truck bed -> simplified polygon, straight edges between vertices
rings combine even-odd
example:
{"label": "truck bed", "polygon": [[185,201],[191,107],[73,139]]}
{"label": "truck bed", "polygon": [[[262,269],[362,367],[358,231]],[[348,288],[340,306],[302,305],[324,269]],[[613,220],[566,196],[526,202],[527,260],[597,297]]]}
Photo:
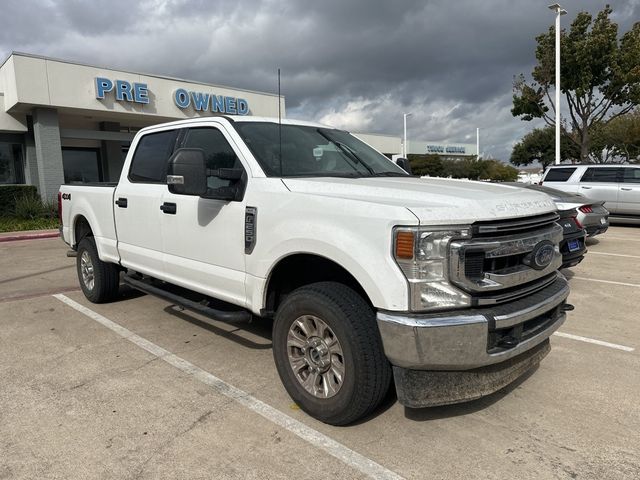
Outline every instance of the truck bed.
{"label": "truck bed", "polygon": [[61,214],[63,227],[61,233],[64,241],[73,247],[77,246],[78,237],[77,233],[81,230],[84,221],[91,225],[100,257],[106,261],[119,262],[119,256],[117,250],[117,240],[114,216],[114,196],[117,183],[79,183],[62,185],[60,189],[62,210]]}

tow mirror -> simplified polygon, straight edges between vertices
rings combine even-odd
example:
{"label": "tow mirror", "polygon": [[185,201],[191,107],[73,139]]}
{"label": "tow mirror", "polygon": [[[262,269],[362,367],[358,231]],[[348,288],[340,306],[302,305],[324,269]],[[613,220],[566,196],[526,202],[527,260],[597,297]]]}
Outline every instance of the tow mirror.
{"label": "tow mirror", "polygon": [[175,151],[169,160],[168,169],[167,182],[170,192],[175,194],[203,196],[207,191],[206,169],[204,153],[202,149],[194,148],[182,148]]}
{"label": "tow mirror", "polygon": [[408,173],[412,175],[412,173],[409,161],[407,158],[400,157],[396,159],[396,164]]}

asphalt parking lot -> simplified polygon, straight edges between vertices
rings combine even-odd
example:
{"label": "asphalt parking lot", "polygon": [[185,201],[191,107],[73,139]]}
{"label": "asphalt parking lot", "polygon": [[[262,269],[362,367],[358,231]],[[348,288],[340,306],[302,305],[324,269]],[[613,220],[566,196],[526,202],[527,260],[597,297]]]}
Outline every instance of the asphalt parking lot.
{"label": "asphalt parking lot", "polygon": [[589,252],[582,264],[565,272],[572,286],[570,301],[576,307],[558,335],[552,338],[552,351],[535,372],[505,390],[481,400],[461,405],[419,410],[404,409],[392,396],[370,419],[353,426],[338,428],[319,423],[298,410],[282,388],[272,361],[269,322],[236,326],[204,323],[199,315],[182,311],[164,301],[123,289],[121,301],[102,305],[89,304],[78,289],[74,259],[65,257],[66,247],[58,238],[0,243],[0,479],[97,478],[365,478],[502,479],[507,478],[640,479],[640,228],[616,226],[589,243]]}

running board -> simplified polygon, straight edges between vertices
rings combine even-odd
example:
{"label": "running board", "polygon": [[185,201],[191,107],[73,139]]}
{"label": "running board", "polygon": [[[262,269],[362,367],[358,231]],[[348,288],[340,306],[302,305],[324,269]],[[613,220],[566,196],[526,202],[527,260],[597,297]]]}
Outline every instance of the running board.
{"label": "running board", "polygon": [[123,275],[123,282],[133,288],[158,297],[185,308],[222,322],[229,323],[245,322],[251,320],[252,315],[248,310],[228,311],[218,310],[186,298],[182,296],[168,291],[143,280],[133,278],[128,275]]}

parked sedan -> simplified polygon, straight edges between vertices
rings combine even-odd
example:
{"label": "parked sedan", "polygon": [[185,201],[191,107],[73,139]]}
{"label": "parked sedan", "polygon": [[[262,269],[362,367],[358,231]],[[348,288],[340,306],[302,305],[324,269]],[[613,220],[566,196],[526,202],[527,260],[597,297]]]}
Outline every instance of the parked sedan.
{"label": "parked sedan", "polygon": [[564,210],[577,209],[577,222],[585,229],[587,236],[592,237],[606,232],[609,226],[609,212],[604,206],[604,201],[594,201],[578,193],[571,193],[544,186],[533,184],[527,184],[515,182],[506,182],[505,184],[518,187],[530,189],[542,192],[550,196],[556,204],[559,210]]}
{"label": "parked sedan", "polygon": [[582,261],[586,252],[586,244],[585,246],[586,233],[582,226],[577,223],[577,213],[576,209],[558,210],[560,217],[557,223],[563,228],[563,239],[560,245],[560,250],[563,262],[561,268],[566,268],[575,266]]}

